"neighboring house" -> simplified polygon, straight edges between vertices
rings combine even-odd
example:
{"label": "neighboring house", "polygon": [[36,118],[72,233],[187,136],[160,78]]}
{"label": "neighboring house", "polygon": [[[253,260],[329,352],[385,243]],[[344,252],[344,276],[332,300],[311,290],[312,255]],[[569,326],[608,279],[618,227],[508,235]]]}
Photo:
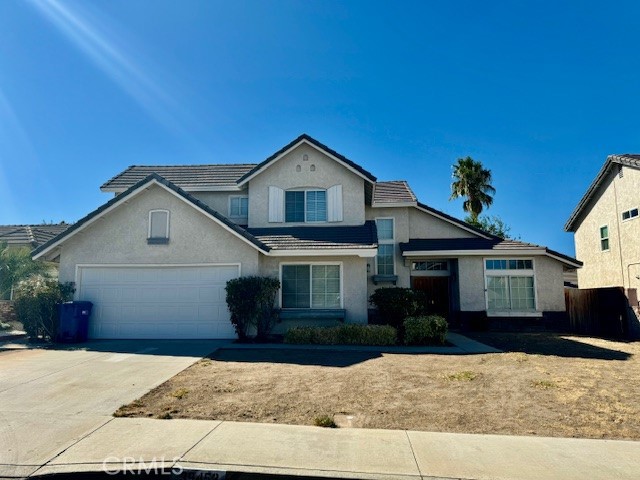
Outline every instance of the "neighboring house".
{"label": "neighboring house", "polygon": [[619,287],[640,289],[640,155],[624,154],[622,155],[610,155],[602,168],[571,215],[565,226],[565,231],[574,232],[576,255],[585,265],[578,271],[578,284],[580,288]]}
{"label": "neighboring house", "polygon": [[19,248],[24,247],[33,249],[45,243],[68,228],[69,224],[63,223],[58,224],[24,225],[0,225],[0,243],[6,242],[9,248]]}
{"label": "neighboring house", "polygon": [[524,317],[539,323],[564,316],[563,270],[581,266],[579,261],[538,245],[499,239],[419,202],[406,181],[380,182],[365,169],[307,135],[302,135],[261,163],[233,165],[132,166],[104,184],[101,191],[115,193],[114,198],[35,251],[33,257],[59,261],[61,281],[76,281],[76,297],[95,302],[89,334],[94,338],[233,338],[234,334],[225,301],[225,281],[238,276],[259,275],[278,277],[283,284],[277,299],[281,312],[277,332],[296,324],[315,324],[340,319],[355,323],[368,322],[369,296],[376,288],[396,285],[426,290],[432,309],[458,321],[485,315],[514,322]]}

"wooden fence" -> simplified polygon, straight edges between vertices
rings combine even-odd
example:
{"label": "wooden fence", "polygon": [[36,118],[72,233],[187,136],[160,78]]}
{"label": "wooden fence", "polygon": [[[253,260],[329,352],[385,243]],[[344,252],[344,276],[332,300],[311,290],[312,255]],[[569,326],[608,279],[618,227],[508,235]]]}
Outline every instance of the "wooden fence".
{"label": "wooden fence", "polygon": [[565,299],[570,328],[573,332],[582,334],[618,338],[629,338],[632,333],[631,322],[636,318],[631,318],[634,314],[629,305],[629,299],[622,287],[611,287],[609,288],[585,289],[565,289]]}

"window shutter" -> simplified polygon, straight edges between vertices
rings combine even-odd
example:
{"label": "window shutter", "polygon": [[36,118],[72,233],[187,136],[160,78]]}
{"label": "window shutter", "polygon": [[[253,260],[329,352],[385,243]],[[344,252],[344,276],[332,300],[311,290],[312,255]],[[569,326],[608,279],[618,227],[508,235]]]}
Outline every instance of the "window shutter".
{"label": "window shutter", "polygon": [[330,222],[338,222],[343,221],[343,212],[342,189],[342,185],[336,185],[331,187],[327,191],[327,220]]}
{"label": "window shutter", "polygon": [[271,223],[280,223],[284,221],[284,190],[278,187],[270,186],[269,189],[269,208],[268,221]]}

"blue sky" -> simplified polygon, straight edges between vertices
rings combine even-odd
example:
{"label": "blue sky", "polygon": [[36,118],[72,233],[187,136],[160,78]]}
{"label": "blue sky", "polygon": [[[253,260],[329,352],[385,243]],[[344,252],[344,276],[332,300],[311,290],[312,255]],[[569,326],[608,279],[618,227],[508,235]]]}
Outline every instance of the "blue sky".
{"label": "blue sky", "polygon": [[564,222],[609,153],[639,152],[640,60],[637,26],[640,19],[640,3],[566,2],[492,2],[176,1],[37,1],[7,0],[0,2],[0,224],[77,220],[110,198],[98,190],[102,183],[131,164],[169,164],[259,162],[304,131],[372,171],[380,179],[408,179],[421,201],[462,218],[461,201],[449,202],[451,166],[458,157],[470,155],[492,170],[497,194],[489,214],[501,216],[521,238],[573,254],[573,236],[562,231]]}

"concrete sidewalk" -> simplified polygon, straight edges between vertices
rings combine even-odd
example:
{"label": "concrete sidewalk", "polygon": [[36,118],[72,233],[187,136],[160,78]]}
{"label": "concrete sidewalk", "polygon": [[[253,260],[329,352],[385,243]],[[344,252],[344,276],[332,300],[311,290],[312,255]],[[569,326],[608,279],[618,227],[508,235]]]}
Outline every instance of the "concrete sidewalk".
{"label": "concrete sidewalk", "polygon": [[135,459],[142,468],[155,460],[156,465],[168,468],[177,465],[189,470],[199,469],[230,472],[384,480],[389,479],[425,479],[584,480],[638,479],[640,472],[640,442],[440,433],[390,430],[344,429],[327,429],[305,426],[189,420],[117,419],[111,420],[47,462],[36,471],[36,475],[76,472],[118,471],[126,457]]}
{"label": "concrete sidewalk", "polygon": [[230,343],[221,348],[227,350],[231,349],[238,350],[252,350],[256,349],[269,350],[289,350],[322,351],[344,351],[375,352],[395,354],[429,354],[460,355],[477,354],[502,353],[502,351],[496,348],[484,344],[457,333],[449,332],[447,335],[447,342],[451,344],[446,346],[374,346],[352,345],[319,345],[271,343]]}

